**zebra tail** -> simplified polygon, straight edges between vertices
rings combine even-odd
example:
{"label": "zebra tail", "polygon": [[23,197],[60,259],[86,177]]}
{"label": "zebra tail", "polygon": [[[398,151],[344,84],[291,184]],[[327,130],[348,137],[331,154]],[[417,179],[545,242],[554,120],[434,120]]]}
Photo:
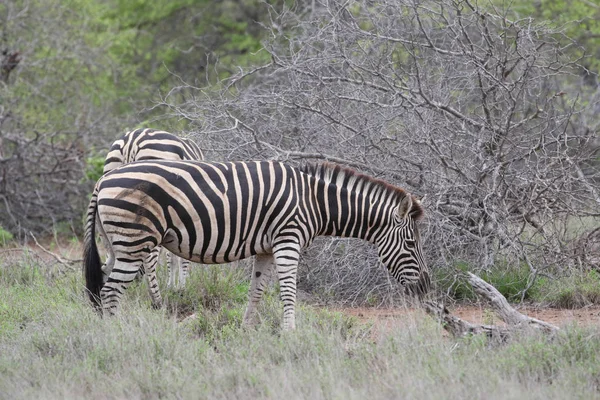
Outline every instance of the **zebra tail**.
{"label": "zebra tail", "polygon": [[83,256],[84,262],[83,266],[87,292],[90,299],[95,309],[99,310],[101,306],[100,291],[103,285],[103,273],[101,269],[101,261],[98,252],[95,236],[98,190],[98,186],[96,186],[89,204],[86,220],[84,242],[84,252]]}

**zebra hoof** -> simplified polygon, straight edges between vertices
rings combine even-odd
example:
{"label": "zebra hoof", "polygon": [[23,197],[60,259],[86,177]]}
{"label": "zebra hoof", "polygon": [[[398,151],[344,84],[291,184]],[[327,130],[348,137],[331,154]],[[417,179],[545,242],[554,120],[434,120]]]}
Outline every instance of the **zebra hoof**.
{"label": "zebra hoof", "polygon": [[162,308],[162,302],[158,303],[152,303],[152,307],[154,310],[158,310]]}

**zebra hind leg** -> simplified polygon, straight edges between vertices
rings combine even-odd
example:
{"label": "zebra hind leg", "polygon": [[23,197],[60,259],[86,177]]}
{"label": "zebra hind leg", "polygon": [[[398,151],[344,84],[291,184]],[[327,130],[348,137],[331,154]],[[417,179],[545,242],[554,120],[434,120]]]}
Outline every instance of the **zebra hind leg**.
{"label": "zebra hind leg", "polygon": [[158,282],[156,274],[156,268],[158,261],[160,253],[160,247],[154,247],[146,259],[143,267],[146,273],[148,281],[148,286],[153,308],[158,309],[162,307],[162,297],[160,293]]}
{"label": "zebra hind leg", "polygon": [[104,315],[114,315],[118,308],[120,300],[124,292],[137,275],[138,271],[143,265],[143,259],[138,260],[124,261],[117,258],[106,282],[100,292],[101,303]]}
{"label": "zebra hind leg", "polygon": [[[190,261],[180,257],[176,256],[170,252],[167,253],[168,276],[169,276],[167,286],[169,288],[184,289],[186,279],[189,271]],[[179,274],[177,284],[176,281],[177,274]]]}
{"label": "zebra hind leg", "polygon": [[243,318],[243,325],[252,326],[256,323],[256,308],[262,297],[271,277],[274,262],[273,255],[270,254],[266,255],[258,255],[255,257],[251,279],[251,284],[249,292],[249,302]]}

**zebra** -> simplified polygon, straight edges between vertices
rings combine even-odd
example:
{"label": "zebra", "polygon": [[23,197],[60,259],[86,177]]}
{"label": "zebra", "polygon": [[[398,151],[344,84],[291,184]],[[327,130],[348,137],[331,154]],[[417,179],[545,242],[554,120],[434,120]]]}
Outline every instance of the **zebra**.
{"label": "zebra", "polygon": [[[251,277],[249,300],[243,319],[243,325],[254,325],[255,311],[267,284],[274,265],[280,285],[280,295],[283,305],[283,330],[295,329],[296,276],[300,252],[318,236],[335,236],[361,238],[377,246],[380,259],[394,277],[412,293],[422,297],[430,288],[429,270],[424,260],[417,222],[423,218],[424,211],[417,199],[402,189],[336,164],[324,163],[299,168],[276,161],[231,162],[149,161],[126,165],[102,177],[97,183],[92,195],[87,214],[84,242],[84,268],[88,295],[95,308],[104,314],[113,315],[117,311],[120,298],[146,258],[151,263],[157,262],[149,257],[156,246],[161,245],[180,257],[206,264],[226,263],[256,255]],[[94,237],[96,226],[111,248],[105,265],[101,266]]]}
{"label": "zebra", "polygon": [[[103,176],[120,166],[133,162],[147,160],[204,160],[203,153],[196,143],[187,138],[181,138],[169,132],[154,129],[142,128],[127,132],[120,138],[113,142],[106,157],[103,172]],[[175,287],[175,275],[179,270],[178,288],[182,288],[185,284],[190,264],[188,260],[173,256],[167,251],[168,279],[167,287]],[[153,306],[158,309],[161,305],[162,301],[154,269],[148,271],[148,284]],[[160,252],[160,247],[155,247],[151,257],[158,259]],[[141,267],[140,274],[144,274],[145,270]]]}
{"label": "zebra", "polygon": [[125,164],[137,161],[150,160],[204,160],[203,153],[196,143],[187,138],[182,138],[168,132],[159,130],[158,129],[138,129],[128,132],[120,138],[113,142],[110,148],[106,158],[103,171],[103,175]]}

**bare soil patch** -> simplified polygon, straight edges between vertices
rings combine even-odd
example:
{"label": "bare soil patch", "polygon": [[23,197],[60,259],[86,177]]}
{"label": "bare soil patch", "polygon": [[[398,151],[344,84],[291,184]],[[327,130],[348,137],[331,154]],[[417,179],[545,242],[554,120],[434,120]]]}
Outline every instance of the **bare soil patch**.
{"label": "bare soil patch", "polygon": [[[518,311],[529,316],[558,326],[575,325],[600,325],[600,306],[587,307],[578,309],[563,309],[547,308],[527,306],[518,308]],[[454,313],[461,318],[471,322],[484,323],[490,323],[486,320],[486,316],[489,318],[490,311],[483,307],[471,306],[462,306],[454,309]],[[495,316],[493,316],[495,325],[500,322]]]}
{"label": "bare soil patch", "polygon": [[[374,324],[373,337],[376,338],[381,333],[406,328],[418,320],[430,318],[423,310],[410,308],[340,308],[335,310],[345,314],[357,317],[361,322]],[[525,306],[517,308],[521,313],[561,327],[572,325],[588,326],[593,325],[600,326],[600,306],[587,307],[579,309],[560,309]],[[505,325],[489,308],[482,305],[462,305],[449,308],[452,313],[462,319],[473,323],[484,324]]]}

